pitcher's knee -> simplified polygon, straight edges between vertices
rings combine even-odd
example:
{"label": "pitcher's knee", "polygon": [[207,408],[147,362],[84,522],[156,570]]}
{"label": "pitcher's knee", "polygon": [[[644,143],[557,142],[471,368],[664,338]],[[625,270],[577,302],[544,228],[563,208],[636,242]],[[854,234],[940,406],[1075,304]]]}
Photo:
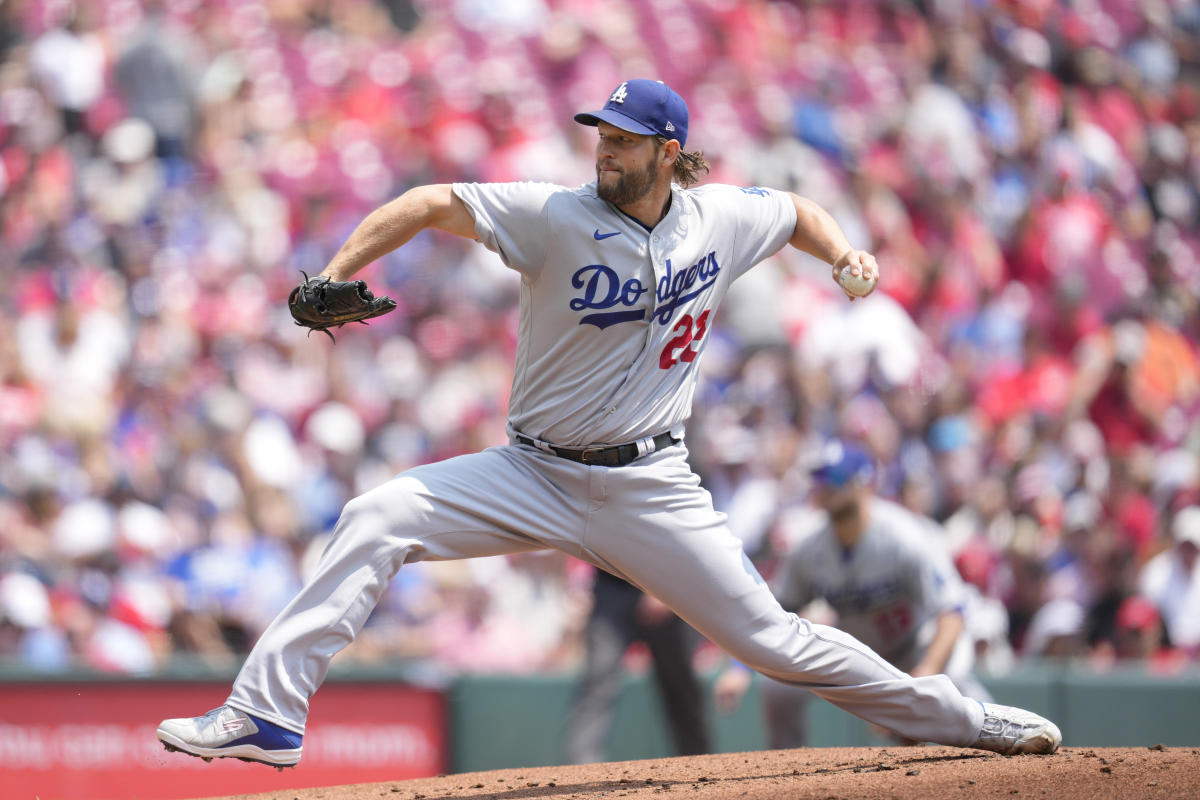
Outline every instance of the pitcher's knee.
{"label": "pitcher's knee", "polygon": [[409,538],[418,530],[425,515],[423,505],[427,505],[420,497],[413,482],[402,476],[349,500],[343,508],[334,533],[335,538],[351,538],[378,541],[384,538]]}
{"label": "pitcher's knee", "polygon": [[746,666],[768,677],[785,680],[796,677],[800,671],[796,659],[790,655],[780,652],[764,651],[736,657]]}
{"label": "pitcher's knee", "polygon": [[418,524],[427,520],[427,516],[432,510],[432,505],[423,494],[424,487],[422,483],[406,475],[401,475],[350,500],[343,509],[343,513],[362,514],[384,514],[397,525]]}
{"label": "pitcher's knee", "polygon": [[796,676],[802,669],[802,654],[809,644],[811,633],[805,623],[794,615],[790,614],[771,625],[763,628],[726,648],[735,658],[748,667],[769,677],[786,679]]}
{"label": "pitcher's knee", "polygon": [[335,528],[335,536],[343,536],[349,533],[378,525],[384,518],[384,511],[382,505],[372,495],[372,491],[353,498],[344,505]]}

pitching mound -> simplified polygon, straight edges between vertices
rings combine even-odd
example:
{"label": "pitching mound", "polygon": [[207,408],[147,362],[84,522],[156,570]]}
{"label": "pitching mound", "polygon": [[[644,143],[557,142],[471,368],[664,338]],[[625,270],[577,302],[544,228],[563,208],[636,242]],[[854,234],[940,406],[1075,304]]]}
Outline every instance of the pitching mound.
{"label": "pitching mound", "polygon": [[524,768],[441,776],[426,779],[310,789],[237,796],[239,800],[375,800],[381,797],[397,800],[448,800],[452,798],[488,798],[495,800],[676,797],[700,800],[735,798],[758,800],[854,798],[889,800],[928,800],[932,798],[1052,798],[1059,800],[1114,798],[1200,798],[1200,748],[1154,746],[1149,748],[1063,748],[1057,755],[1004,757],[976,751],[939,747],[838,748],[756,752],[562,767]]}

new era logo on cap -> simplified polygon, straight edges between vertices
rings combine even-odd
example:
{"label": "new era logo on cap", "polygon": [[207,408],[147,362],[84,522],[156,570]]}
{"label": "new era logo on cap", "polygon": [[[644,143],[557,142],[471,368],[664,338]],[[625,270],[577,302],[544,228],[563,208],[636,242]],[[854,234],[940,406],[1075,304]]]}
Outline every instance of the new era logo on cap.
{"label": "new era logo on cap", "polygon": [[574,118],[578,123],[594,126],[602,121],[630,132],[645,135],[656,135],[679,141],[681,148],[686,142],[688,123],[688,109],[682,98],[662,82],[644,79],[634,79],[621,83],[613,92],[602,110],[577,114]]}

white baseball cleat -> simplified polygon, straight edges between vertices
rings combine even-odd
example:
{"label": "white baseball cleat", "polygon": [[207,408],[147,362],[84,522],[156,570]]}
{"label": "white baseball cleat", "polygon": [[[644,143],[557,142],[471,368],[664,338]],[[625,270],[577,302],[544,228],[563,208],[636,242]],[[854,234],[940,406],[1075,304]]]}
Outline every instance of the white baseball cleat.
{"label": "white baseball cleat", "polygon": [[165,719],[157,729],[157,737],[168,751],[178,751],[210,761],[214,758],[231,758],[262,763],[280,768],[296,765],[300,761],[303,735],[228,706],[221,706],[200,717]]}
{"label": "white baseball cleat", "polygon": [[1032,712],[1018,708],[982,702],[985,718],[977,740],[970,746],[1007,755],[1024,754],[1053,754],[1061,743],[1061,732],[1054,723]]}

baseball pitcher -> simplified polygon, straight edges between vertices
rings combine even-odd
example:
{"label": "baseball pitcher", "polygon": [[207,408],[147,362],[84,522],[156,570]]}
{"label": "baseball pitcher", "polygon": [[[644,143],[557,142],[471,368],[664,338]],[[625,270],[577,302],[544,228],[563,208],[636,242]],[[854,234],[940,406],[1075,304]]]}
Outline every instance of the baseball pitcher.
{"label": "baseball pitcher", "polygon": [[577,122],[596,128],[596,180],[577,188],[529,183],[431,185],[412,189],[366,216],[322,272],[293,295],[293,310],[300,323],[321,330],[355,319],[355,296],[365,320],[383,308],[352,276],[428,227],[480,241],[518,275],[521,282],[519,338],[508,417],[510,442],[481,452],[416,467],[348,502],[314,576],[263,633],[241,668],[226,704],[203,716],[163,720],[157,735],[166,746],[201,758],[236,757],[283,767],[299,762],[310,699],[324,680],[332,656],[354,640],[397,569],[421,559],[455,559],[557,548],[624,579],[657,598],[742,663],[778,681],[804,686],[850,712],[911,739],[1004,752],[1054,752],[1062,739],[1054,724],[1030,712],[968,700],[943,674],[912,678],[842,631],[810,623],[783,609],[752,566],[688,464],[684,427],[717,306],[735,278],[788,244],[828,262],[833,272],[870,285],[879,272],[873,256],[852,246],[829,214],[809,200],[775,189],[693,184],[707,166],[699,152],[686,152],[689,112],[682,98],[661,82],[631,79],[617,86],[602,109],[574,116]]}

